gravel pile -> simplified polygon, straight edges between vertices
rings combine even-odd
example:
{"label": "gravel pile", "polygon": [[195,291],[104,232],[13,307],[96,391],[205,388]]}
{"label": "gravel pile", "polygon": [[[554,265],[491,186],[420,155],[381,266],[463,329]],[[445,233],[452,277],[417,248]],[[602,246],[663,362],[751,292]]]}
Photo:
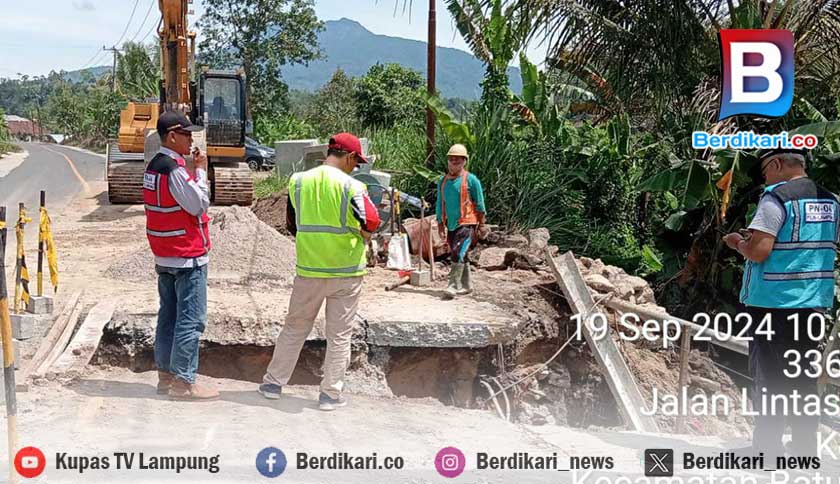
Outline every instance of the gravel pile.
{"label": "gravel pile", "polygon": [[[234,284],[259,285],[263,283],[269,284],[273,287],[284,286],[291,286],[295,272],[295,247],[294,242],[259,220],[248,207],[212,207],[210,213],[211,218],[210,233],[212,245],[209,279],[221,279]],[[154,260],[148,245],[144,245],[141,249],[110,266],[105,272],[105,276],[117,280],[134,281],[155,279]]]}

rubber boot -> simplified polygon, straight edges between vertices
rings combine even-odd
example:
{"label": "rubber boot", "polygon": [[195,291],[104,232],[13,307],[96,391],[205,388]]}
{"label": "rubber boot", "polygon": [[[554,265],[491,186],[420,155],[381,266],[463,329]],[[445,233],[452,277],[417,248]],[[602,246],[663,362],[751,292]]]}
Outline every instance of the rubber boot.
{"label": "rubber boot", "polygon": [[449,284],[443,295],[443,299],[448,300],[454,299],[461,287],[461,281],[464,268],[464,263],[454,263],[449,275]]}
{"label": "rubber boot", "polygon": [[457,291],[457,295],[467,295],[472,293],[471,276],[471,265],[467,262],[463,264],[464,267],[461,279],[461,287]]}

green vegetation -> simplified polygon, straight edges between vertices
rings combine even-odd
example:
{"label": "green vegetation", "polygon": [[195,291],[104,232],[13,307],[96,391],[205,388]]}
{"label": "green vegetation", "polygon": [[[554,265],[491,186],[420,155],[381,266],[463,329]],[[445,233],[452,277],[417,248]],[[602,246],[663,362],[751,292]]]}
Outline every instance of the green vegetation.
{"label": "green vegetation", "polygon": [[313,0],[204,0],[205,12],[198,25],[203,34],[200,46],[203,63],[220,69],[242,67],[248,79],[249,96],[254,117],[274,115],[288,110],[288,87],[281,78],[282,67],[287,64],[306,63],[318,58],[320,54],[317,44],[317,33],[324,27],[315,14]]}
{"label": "green vegetation", "polygon": [[7,126],[4,117],[4,112],[2,108],[0,108],[0,156],[8,152],[14,151],[16,147],[13,143]]}
{"label": "green vegetation", "polygon": [[267,177],[259,179],[255,181],[255,197],[258,199],[265,198],[273,194],[286,190],[290,178],[283,176],[279,176],[273,171],[272,174]]}
{"label": "green vegetation", "polygon": [[[375,37],[353,21],[333,22],[337,35],[318,37],[323,24],[315,18],[311,0],[208,0],[203,20],[202,64],[245,68],[251,87],[250,97],[256,137],[267,145],[286,138],[326,138],[337,131],[350,131],[369,138],[380,169],[391,172],[397,188],[433,201],[436,180],[445,169],[447,147],[456,141],[468,145],[472,156],[468,168],[484,182],[490,220],[514,231],[546,226],[561,249],[615,263],[655,281],[661,301],[677,314],[727,309],[736,302],[742,261],[721,244],[720,235],[744,227],[761,191],[751,173],[757,154],[743,151],[696,151],[690,145],[692,131],[776,133],[785,130],[819,134],[820,142],[808,171],[827,188],[840,192],[840,5],[833,1],[793,2],[698,0],[616,2],[609,0],[445,0],[445,4],[485,73],[479,103],[425,96],[424,75],[406,66],[418,66],[418,54],[405,43],[405,62],[376,64],[366,72],[335,70],[330,80],[314,92],[289,91],[281,76],[289,64],[317,62],[322,37],[348,69],[358,69],[350,43],[356,38],[375,59],[394,58],[368,47],[376,41],[393,51],[391,39]],[[47,126],[83,142],[115,135],[118,111],[127,99],[153,95],[155,49],[127,45],[117,75],[117,93],[109,92],[110,75],[97,79],[88,75],[70,83],[62,73],[34,79],[0,80],[0,105],[11,112],[43,120]],[[720,60],[717,33],[725,29],[791,29],[795,39],[796,97],[792,111],[778,120],[741,116],[718,121]],[[432,169],[426,164],[425,110],[428,105],[437,113],[438,132]],[[549,56],[539,68],[521,54],[528,45],[545,43]],[[259,196],[282,189],[285,181],[272,176],[257,183]],[[512,92],[509,63],[520,55],[521,94]],[[450,65],[443,55],[437,69],[443,79],[455,72],[463,73],[464,65]]]}

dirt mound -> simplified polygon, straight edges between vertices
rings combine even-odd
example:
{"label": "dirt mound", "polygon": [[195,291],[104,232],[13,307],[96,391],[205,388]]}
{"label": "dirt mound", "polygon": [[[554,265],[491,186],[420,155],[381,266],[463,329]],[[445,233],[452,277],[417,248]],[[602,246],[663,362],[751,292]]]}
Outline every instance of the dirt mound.
{"label": "dirt mound", "polygon": [[[235,207],[211,207],[210,237],[212,245],[209,277],[211,281],[256,286],[263,284],[273,287],[283,286],[291,287],[295,272],[295,247],[293,242],[258,219],[249,208]],[[113,279],[131,281],[155,279],[154,258],[146,244],[141,249],[109,267],[105,272],[105,276]]]}
{"label": "dirt mound", "polygon": [[273,194],[267,197],[256,200],[252,208],[258,219],[285,235],[290,235],[286,227],[287,191],[282,192]]}

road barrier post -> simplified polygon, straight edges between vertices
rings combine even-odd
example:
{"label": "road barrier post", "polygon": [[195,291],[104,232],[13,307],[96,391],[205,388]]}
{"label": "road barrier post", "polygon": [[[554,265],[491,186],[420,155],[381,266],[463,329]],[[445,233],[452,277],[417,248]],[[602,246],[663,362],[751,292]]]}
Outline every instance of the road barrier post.
{"label": "road barrier post", "polygon": [[23,203],[19,203],[19,214],[18,221],[15,227],[16,229],[16,256],[15,279],[14,304],[14,311],[17,315],[21,313],[20,303],[23,297],[21,290],[22,280],[22,269],[23,260],[22,256],[23,250],[22,246],[23,242],[20,232],[23,227],[18,227],[25,222],[24,221],[25,208]]}
{"label": "road barrier post", "polygon": [[[37,273],[37,296],[43,296],[43,266],[44,244],[43,224],[39,224],[39,237],[38,250]],[[41,213],[45,208],[45,198],[46,194],[43,189],[40,193],[40,207]]]}
{"label": "road barrier post", "polygon": [[2,345],[4,372],[4,384],[7,419],[7,432],[9,459],[9,482],[18,483],[14,465],[14,461],[17,450],[16,392],[14,365],[14,347],[9,310],[8,296],[5,267],[5,254],[7,237],[6,218],[6,207],[0,207],[0,336],[2,336]]}

